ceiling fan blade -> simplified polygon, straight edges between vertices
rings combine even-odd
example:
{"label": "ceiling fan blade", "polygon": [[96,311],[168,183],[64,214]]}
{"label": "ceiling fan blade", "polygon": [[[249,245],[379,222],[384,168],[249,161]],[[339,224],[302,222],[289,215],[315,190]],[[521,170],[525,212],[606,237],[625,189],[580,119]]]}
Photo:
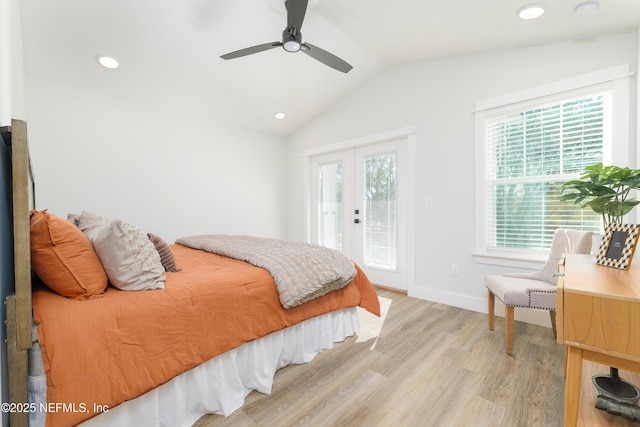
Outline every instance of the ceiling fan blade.
{"label": "ceiling fan blade", "polygon": [[270,42],[272,43],[267,43],[247,48],[232,52],[226,54],[221,56],[221,58],[227,60],[249,55],[257,53],[264,51],[269,50],[276,47],[282,46],[282,42]]}
{"label": "ceiling fan blade", "polygon": [[296,28],[298,32],[300,32],[307,8],[308,0],[285,0],[285,6],[287,10],[287,26]]}
{"label": "ceiling fan blade", "polygon": [[348,73],[353,67],[345,61],[338,57],[328,52],[309,43],[304,43],[301,50],[308,55],[317,60],[328,66],[344,73]]}

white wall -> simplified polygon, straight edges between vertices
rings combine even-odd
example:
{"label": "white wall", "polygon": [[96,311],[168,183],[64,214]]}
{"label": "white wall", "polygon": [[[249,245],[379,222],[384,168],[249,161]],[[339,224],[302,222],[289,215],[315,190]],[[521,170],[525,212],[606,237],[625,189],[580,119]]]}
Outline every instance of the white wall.
{"label": "white wall", "polygon": [[0,126],[9,126],[12,119],[25,119],[24,91],[24,68],[22,34],[20,7],[19,0],[0,0]]}
{"label": "white wall", "polygon": [[[409,290],[410,295],[486,312],[486,289],[483,284],[483,275],[504,272],[506,268],[476,264],[472,257],[474,229],[474,117],[472,111],[477,101],[625,63],[636,68],[638,51],[636,33],[630,33],[601,38],[429,61],[395,67],[382,73],[348,96],[327,113],[312,122],[289,139],[289,239],[304,240],[302,169],[302,152],[306,149],[370,135],[414,124],[417,130],[415,214],[416,246],[415,288]],[[452,276],[449,269],[452,263],[459,264],[459,276]],[[426,198],[433,199],[433,209],[425,209]],[[548,322],[546,312],[543,317],[535,317],[534,322]],[[634,105],[632,120],[637,116]]]}
{"label": "white wall", "polygon": [[86,210],[111,218],[120,218],[146,231],[154,232],[170,242],[181,236],[212,233],[249,234],[280,238],[286,237],[286,147],[284,139],[215,123],[202,119],[94,93],[85,92],[32,77],[26,79],[30,146],[36,183],[36,203],[38,209],[48,208],[51,213],[61,216]]}

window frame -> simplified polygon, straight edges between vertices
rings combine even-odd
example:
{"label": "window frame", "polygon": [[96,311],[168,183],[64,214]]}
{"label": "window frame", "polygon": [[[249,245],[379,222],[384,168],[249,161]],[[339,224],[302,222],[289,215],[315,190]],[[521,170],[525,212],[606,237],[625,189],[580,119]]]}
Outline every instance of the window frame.
{"label": "window frame", "polygon": [[611,106],[610,122],[604,124],[609,131],[609,145],[603,147],[603,163],[608,164],[628,165],[633,160],[630,154],[630,78],[629,63],[617,66],[505,95],[476,102],[475,109],[475,132],[476,164],[475,187],[476,201],[475,205],[476,213],[475,249],[473,255],[477,263],[535,269],[546,259],[549,251],[543,251],[508,248],[488,248],[485,231],[488,223],[486,205],[487,197],[486,174],[486,159],[487,147],[485,122],[487,118],[511,112],[522,111],[537,105],[604,91],[610,92]]}

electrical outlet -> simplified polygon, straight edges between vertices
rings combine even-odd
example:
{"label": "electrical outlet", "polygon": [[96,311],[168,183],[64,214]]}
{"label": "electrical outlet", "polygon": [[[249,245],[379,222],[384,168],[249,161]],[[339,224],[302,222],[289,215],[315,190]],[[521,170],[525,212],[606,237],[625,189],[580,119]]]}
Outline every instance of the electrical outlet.
{"label": "electrical outlet", "polygon": [[452,264],[451,267],[451,275],[456,276],[460,275],[459,274],[459,268],[458,264]]}
{"label": "electrical outlet", "polygon": [[429,198],[428,197],[425,201],[425,208],[428,209],[432,209],[433,207],[433,199]]}

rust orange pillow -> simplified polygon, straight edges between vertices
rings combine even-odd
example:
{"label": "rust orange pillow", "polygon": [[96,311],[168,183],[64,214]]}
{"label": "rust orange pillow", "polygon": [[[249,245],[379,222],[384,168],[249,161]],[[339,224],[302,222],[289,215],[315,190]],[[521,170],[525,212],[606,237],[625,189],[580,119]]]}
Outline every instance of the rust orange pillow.
{"label": "rust orange pillow", "polygon": [[33,269],[40,279],[50,288],[61,295],[75,299],[89,299],[101,296],[107,288],[108,280],[105,271],[90,242],[83,232],[70,222],[45,211],[32,211],[30,226],[31,260]]}

